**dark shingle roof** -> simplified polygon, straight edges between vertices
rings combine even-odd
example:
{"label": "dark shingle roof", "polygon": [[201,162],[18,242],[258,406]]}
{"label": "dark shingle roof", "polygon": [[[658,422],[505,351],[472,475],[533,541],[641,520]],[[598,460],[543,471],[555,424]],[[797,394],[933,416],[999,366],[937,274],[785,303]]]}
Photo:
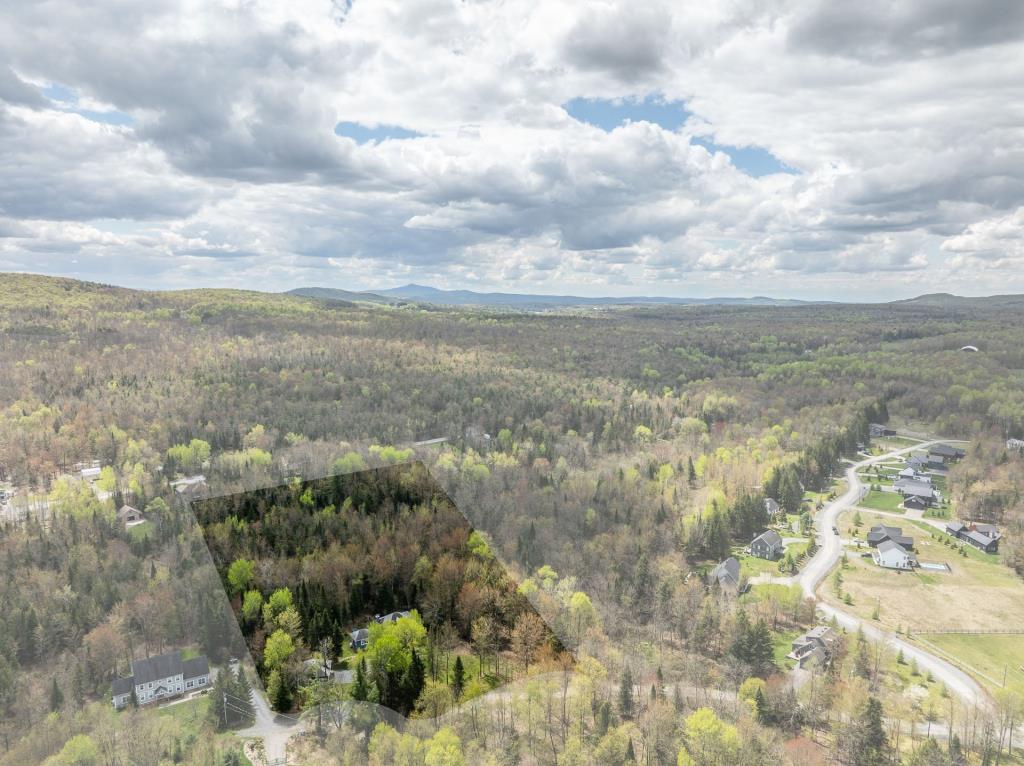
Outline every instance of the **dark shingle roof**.
{"label": "dark shingle roof", "polygon": [[184,661],[183,664],[183,674],[185,679],[195,678],[200,676],[209,675],[209,665],[206,656],[197,656]]}
{"label": "dark shingle roof", "polygon": [[183,666],[180,650],[162,655],[133,661],[132,666],[134,682],[137,685],[160,680],[183,673]]}
{"label": "dark shingle roof", "polygon": [[730,581],[735,585],[739,584],[740,564],[734,557],[730,557],[714,567],[711,573],[711,577],[719,582]]}
{"label": "dark shingle roof", "polygon": [[112,686],[112,692],[113,696],[119,696],[129,694],[132,692],[134,682],[132,677],[127,677],[125,678],[118,678],[113,681]]}
{"label": "dark shingle roof", "polygon": [[782,539],[778,532],[774,530],[767,530],[753,540],[755,541],[761,540],[770,546],[782,545]]}

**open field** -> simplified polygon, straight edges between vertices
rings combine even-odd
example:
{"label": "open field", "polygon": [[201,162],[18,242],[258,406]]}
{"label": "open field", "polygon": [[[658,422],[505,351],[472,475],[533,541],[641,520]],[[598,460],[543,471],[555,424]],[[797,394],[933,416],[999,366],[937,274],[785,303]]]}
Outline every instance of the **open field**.
{"label": "open field", "polygon": [[[849,549],[849,565],[843,572],[843,592],[852,596],[852,605],[843,604],[835,595],[830,578],[818,591],[824,599],[867,620],[871,620],[877,603],[879,607],[879,626],[890,630],[997,629],[1024,627],[1024,583],[994,557],[971,549],[966,557],[931,536],[936,530],[908,521],[896,522],[913,536],[919,559],[925,562],[947,563],[951,568],[951,573],[890,571],[876,567],[872,560],[858,555],[869,550],[866,546],[860,551]],[[876,523],[893,524],[894,520],[862,511],[862,536]],[[853,516],[849,512],[840,518],[843,530],[851,525]],[[1013,625],[1013,615],[1022,615]]]}
{"label": "open field", "polygon": [[929,634],[916,638],[925,648],[929,648],[929,644],[957,659],[969,672],[973,672],[989,691],[995,692],[1001,689],[1005,671],[1006,688],[1024,696],[1024,636],[1001,634],[982,635],[976,634]]}
{"label": "open field", "polygon": [[859,503],[860,507],[870,509],[892,512],[904,512],[900,506],[903,500],[902,496],[895,492],[891,492],[871,490]]}

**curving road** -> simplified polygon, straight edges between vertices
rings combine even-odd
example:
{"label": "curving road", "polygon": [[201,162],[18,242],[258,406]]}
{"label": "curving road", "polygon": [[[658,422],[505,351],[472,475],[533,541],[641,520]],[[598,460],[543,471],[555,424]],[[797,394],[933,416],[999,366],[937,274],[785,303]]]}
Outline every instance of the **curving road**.
{"label": "curving road", "polygon": [[[817,521],[819,549],[794,579],[807,598],[816,598],[815,590],[842,557],[843,547],[840,535],[835,532],[840,514],[855,505],[862,497],[865,489],[857,473],[866,467],[911,453],[922,448],[941,443],[954,443],[961,440],[931,440],[863,460],[851,465],[846,472],[848,488],[844,494],[828,503],[819,514]],[[902,651],[905,657],[915,660],[921,669],[931,672],[935,678],[945,684],[948,690],[969,704],[987,706],[992,700],[985,691],[972,677],[949,662],[910,643],[894,633],[880,629],[874,625],[824,602],[819,602],[818,606],[827,618],[835,618],[839,625],[850,631],[862,630],[868,639],[887,643]]]}

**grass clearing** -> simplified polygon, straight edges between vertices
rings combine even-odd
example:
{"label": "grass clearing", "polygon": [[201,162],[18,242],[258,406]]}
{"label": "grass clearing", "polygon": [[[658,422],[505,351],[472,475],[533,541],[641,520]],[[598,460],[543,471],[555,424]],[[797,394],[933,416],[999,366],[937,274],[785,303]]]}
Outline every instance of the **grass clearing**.
{"label": "grass clearing", "polygon": [[929,634],[917,637],[923,645],[931,644],[960,661],[968,672],[974,671],[979,681],[992,693],[1001,689],[1005,671],[1006,688],[1024,696],[1024,636],[1018,635],[940,634]]}
{"label": "grass clearing", "polygon": [[[998,558],[970,549],[965,556],[931,536],[945,537],[928,524],[907,519],[895,523],[914,538],[918,557],[921,561],[949,564],[950,573],[921,572],[898,572],[877,567],[872,560],[858,555],[870,551],[866,546],[859,551],[849,549],[849,564],[843,572],[843,592],[852,596],[852,605],[844,604],[833,592],[831,576],[818,591],[824,599],[867,620],[871,619],[878,603],[880,618],[878,624],[889,630],[906,629],[917,631],[956,629],[995,630],[1018,626],[1006,624],[1008,615],[1024,615],[1024,583],[1008,568],[999,563]],[[893,525],[893,519],[861,511],[863,534],[875,524]],[[851,514],[847,513],[840,520],[844,529],[851,524]],[[1024,617],[1019,621],[1024,628]]]}
{"label": "grass clearing", "polygon": [[196,736],[202,727],[208,711],[210,700],[208,694],[182,702],[157,709],[159,715],[175,719],[180,723],[185,731]]}
{"label": "grass clearing", "polygon": [[797,630],[788,630],[774,633],[773,638],[774,660],[775,665],[779,668],[787,671],[796,666],[797,662],[786,657],[792,649],[792,642],[797,636],[801,635],[801,631]]}
{"label": "grass clearing", "polygon": [[859,506],[863,508],[898,513],[903,513],[904,509],[900,507],[903,501],[902,496],[895,492],[891,492],[871,490],[865,497],[861,499]]}
{"label": "grass clearing", "polygon": [[155,530],[154,525],[148,520],[138,524],[134,525],[128,528],[128,533],[131,538],[136,541],[140,541],[152,535]]}

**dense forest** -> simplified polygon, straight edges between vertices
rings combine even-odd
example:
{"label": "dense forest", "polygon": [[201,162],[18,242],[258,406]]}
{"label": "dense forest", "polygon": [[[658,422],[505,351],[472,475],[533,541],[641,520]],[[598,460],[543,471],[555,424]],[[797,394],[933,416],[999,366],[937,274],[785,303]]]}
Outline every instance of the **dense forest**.
{"label": "dense forest", "polygon": [[[290,711],[304,682],[304,661],[314,652],[333,667],[345,659],[347,648],[368,650],[346,658],[360,679],[356,700],[377,702],[406,716],[448,691],[452,700],[467,699],[465,660],[455,649],[472,648],[479,675],[495,683],[515,676],[510,667],[501,668],[497,658],[512,648],[524,671],[543,655],[570,668],[571,660],[535,612],[488,547],[432,479],[420,462],[239,493],[197,502],[193,506],[247,642],[276,708]],[[348,639],[352,631],[368,626],[372,635],[367,646],[357,647]],[[428,678],[449,688],[442,690],[425,686]],[[399,619],[377,622],[380,615],[399,615]],[[396,646],[384,651],[393,632]],[[314,686],[302,694],[318,694]]]}
{"label": "dense forest", "polygon": [[[828,491],[833,473],[876,419],[978,445],[950,477],[951,492],[966,510],[1005,525],[1005,560],[1021,572],[1022,509],[1019,456],[1004,450],[1004,439],[1024,435],[1024,304],[1002,303],[621,308],[537,313],[354,304],[239,291],[141,292],[41,277],[5,275],[0,301],[0,485],[13,495],[0,541],[6,576],[0,582],[0,722],[4,764],[58,762],[69,736],[90,738],[108,764],[131,763],[126,744],[111,733],[130,723],[107,712],[109,683],[136,658],[170,647],[194,646],[219,663],[236,651],[237,624],[213,562],[254,561],[252,580],[231,594],[242,612],[250,590],[264,603],[244,628],[249,642],[269,635],[262,608],[287,587],[310,652],[329,634],[337,654],[352,623],[380,611],[414,605],[425,632],[439,625],[415,579],[422,539],[385,584],[380,561],[360,567],[368,545],[357,545],[337,593],[327,593],[290,563],[309,559],[303,536],[360,535],[340,498],[315,498],[302,518],[315,519],[333,504],[334,519],[312,532],[285,513],[279,550],[261,548],[255,536],[223,534],[206,518],[206,537],[173,480],[203,473],[209,495],[243,497],[246,491],[418,460],[485,539],[492,555],[577,661],[571,689],[524,678],[485,710],[437,694],[432,711],[451,724],[437,733],[380,729],[361,739],[342,729],[308,744],[310,762],[375,763],[422,763],[430,751],[474,762],[511,763],[817,763],[842,754],[853,736],[884,760],[933,747],[906,723],[951,713],[931,697],[910,704],[895,680],[902,668],[852,635],[846,652],[811,689],[786,690],[766,646],[813,623],[813,609],[783,587],[736,600],[707,589],[702,574],[764,525],[764,498],[775,497],[788,513],[804,513],[807,492]],[[229,739],[205,737],[166,722],[159,758],[202,765],[233,757]],[[995,723],[955,709],[949,722],[965,759],[992,757]],[[124,529],[114,515],[123,502],[146,512],[146,534]],[[518,662],[510,637],[503,637],[489,663]],[[451,626],[473,645],[473,630],[455,605]],[[77,468],[96,461],[102,472],[91,486],[77,478]],[[360,573],[372,572],[380,588],[352,588]],[[521,665],[554,663],[550,656],[525,656]],[[443,554],[427,549],[433,579]]]}

